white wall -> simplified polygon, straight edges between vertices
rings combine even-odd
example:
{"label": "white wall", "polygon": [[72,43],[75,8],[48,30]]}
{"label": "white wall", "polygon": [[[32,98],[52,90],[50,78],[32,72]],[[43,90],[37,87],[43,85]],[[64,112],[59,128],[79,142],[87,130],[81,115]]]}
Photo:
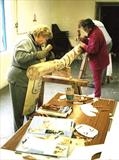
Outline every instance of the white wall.
{"label": "white wall", "polygon": [[0,53],[0,89],[4,87],[8,84],[7,79],[8,70],[9,70],[11,63],[11,59],[12,57],[11,52],[2,52],[4,53]]}
{"label": "white wall", "polygon": [[[58,24],[59,28],[62,30],[68,30],[70,34],[70,39],[71,37],[72,41],[76,39],[77,29],[77,25],[79,20],[83,18],[88,18],[86,17],[94,18],[95,10],[95,0],[33,0],[35,1],[29,0],[25,0],[27,1],[22,0],[18,0],[17,4],[18,8],[17,12],[18,14],[18,24],[19,26],[18,31],[19,33],[23,33],[31,29],[34,24],[37,23],[43,23],[48,25],[49,27],[54,23]],[[33,23],[33,18],[34,14],[36,14],[37,22]],[[27,22],[27,26],[26,24]]]}

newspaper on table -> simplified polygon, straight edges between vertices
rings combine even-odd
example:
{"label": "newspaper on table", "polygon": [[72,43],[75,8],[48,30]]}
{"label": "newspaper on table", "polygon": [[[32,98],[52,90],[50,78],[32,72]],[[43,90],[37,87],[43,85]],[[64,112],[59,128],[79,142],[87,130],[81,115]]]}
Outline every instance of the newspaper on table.
{"label": "newspaper on table", "polygon": [[71,138],[74,130],[75,124],[73,120],[72,119],[56,118],[52,117],[48,117],[34,116],[29,127],[28,128],[25,134],[16,148],[16,152],[19,153],[28,153],[35,154],[52,156],[61,157],[67,157],[69,149],[70,143]]}

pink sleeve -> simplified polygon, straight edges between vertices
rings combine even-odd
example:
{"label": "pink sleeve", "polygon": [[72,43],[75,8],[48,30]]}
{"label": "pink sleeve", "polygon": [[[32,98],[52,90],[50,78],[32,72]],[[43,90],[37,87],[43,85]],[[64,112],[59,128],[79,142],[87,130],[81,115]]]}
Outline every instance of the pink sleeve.
{"label": "pink sleeve", "polygon": [[96,54],[99,50],[100,38],[99,40],[98,32],[97,34],[93,33],[89,36],[89,38],[88,45],[85,44],[83,48],[84,48],[85,51],[89,54]]}

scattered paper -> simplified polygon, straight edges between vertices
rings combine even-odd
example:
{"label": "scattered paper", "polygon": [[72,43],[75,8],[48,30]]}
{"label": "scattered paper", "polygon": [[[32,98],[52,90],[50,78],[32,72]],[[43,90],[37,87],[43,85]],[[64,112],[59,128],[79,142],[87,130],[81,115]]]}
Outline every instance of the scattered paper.
{"label": "scattered paper", "polygon": [[63,100],[61,99],[66,99],[66,95],[62,95],[58,98],[60,99]]}
{"label": "scattered paper", "polygon": [[76,128],[77,132],[89,138],[93,138],[98,134],[98,130],[89,125],[83,124],[78,124],[80,125],[76,125],[75,130]]}
{"label": "scattered paper", "polygon": [[80,108],[82,112],[88,116],[95,117],[98,112],[98,110],[94,107],[93,106],[91,103],[86,103],[88,104],[84,104],[80,105]]}

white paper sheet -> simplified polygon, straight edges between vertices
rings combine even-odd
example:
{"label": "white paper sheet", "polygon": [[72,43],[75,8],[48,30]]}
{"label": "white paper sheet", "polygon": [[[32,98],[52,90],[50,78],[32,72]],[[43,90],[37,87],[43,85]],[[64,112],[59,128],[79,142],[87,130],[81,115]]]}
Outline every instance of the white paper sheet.
{"label": "white paper sheet", "polygon": [[80,105],[80,108],[82,112],[88,116],[93,117],[97,116],[96,115],[97,112],[98,114],[98,110],[94,107],[93,106],[91,103],[86,103],[88,104],[84,104]]}

